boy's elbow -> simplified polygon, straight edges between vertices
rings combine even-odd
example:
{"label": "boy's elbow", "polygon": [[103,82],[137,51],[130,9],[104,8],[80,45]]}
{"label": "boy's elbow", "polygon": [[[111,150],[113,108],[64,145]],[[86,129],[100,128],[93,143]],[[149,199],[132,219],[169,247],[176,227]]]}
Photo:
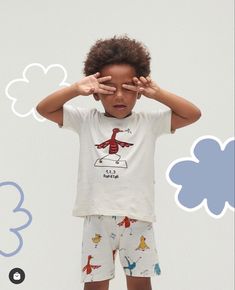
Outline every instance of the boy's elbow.
{"label": "boy's elbow", "polygon": [[36,111],[40,114],[40,106],[39,103],[36,107]]}
{"label": "boy's elbow", "polygon": [[192,123],[195,122],[200,119],[202,114],[200,109],[196,109],[194,113],[193,113],[191,117]]}
{"label": "boy's elbow", "polygon": [[201,110],[199,109],[197,109],[196,118],[196,120],[200,119],[202,115]]}
{"label": "boy's elbow", "polygon": [[43,110],[40,104],[40,102],[36,107],[36,111],[41,115],[43,116]]}

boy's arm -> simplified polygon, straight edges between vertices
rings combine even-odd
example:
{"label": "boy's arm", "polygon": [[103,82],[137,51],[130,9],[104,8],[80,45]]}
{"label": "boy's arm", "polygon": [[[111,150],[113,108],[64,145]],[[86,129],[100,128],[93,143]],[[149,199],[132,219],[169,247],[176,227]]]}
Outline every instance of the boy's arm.
{"label": "boy's arm", "polygon": [[67,87],[59,90],[51,94],[41,101],[36,107],[37,112],[44,117],[56,123],[61,126],[63,125],[63,106],[66,102],[79,95],[79,93],[77,89],[74,85]]}
{"label": "boy's arm", "polygon": [[162,103],[167,106],[172,110],[171,127],[171,131],[173,132],[177,129],[190,124],[196,121],[201,117],[201,113],[200,109],[190,102],[185,99],[163,89],[158,86],[149,76],[145,78],[145,77],[141,76],[140,78],[134,77],[133,80],[136,86],[128,85],[123,83],[123,87],[127,89],[137,91],[147,97],[153,99]]}
{"label": "boy's arm", "polygon": [[193,104],[187,100],[183,98],[165,90],[161,88],[159,88],[159,90],[153,95],[153,99],[154,99],[162,103],[170,108],[171,108],[172,112],[171,125],[171,130],[174,131],[179,128],[186,126],[198,120],[201,116],[201,112],[198,107],[197,107]]}
{"label": "boy's arm", "polygon": [[104,82],[111,79],[111,76],[109,76],[98,78],[100,75],[99,71],[93,75],[88,76],[66,88],[63,88],[51,94],[41,101],[36,107],[37,112],[44,117],[56,123],[61,126],[63,125],[63,105],[68,101],[75,97],[80,95],[87,96],[93,93],[97,93],[110,94],[114,92],[115,88],[101,84]]}

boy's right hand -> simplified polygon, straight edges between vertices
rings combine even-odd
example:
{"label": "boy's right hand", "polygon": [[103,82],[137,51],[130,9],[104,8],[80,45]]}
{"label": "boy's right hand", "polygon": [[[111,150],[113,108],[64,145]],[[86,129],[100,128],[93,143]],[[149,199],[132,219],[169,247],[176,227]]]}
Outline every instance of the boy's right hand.
{"label": "boy's right hand", "polygon": [[78,91],[76,92],[80,95],[87,96],[91,94],[97,93],[106,94],[113,94],[116,89],[117,88],[109,86],[102,84],[102,83],[106,81],[111,80],[112,77],[111,76],[107,76],[99,78],[100,74],[99,72],[95,73],[95,74],[87,76],[81,80],[71,85]]}

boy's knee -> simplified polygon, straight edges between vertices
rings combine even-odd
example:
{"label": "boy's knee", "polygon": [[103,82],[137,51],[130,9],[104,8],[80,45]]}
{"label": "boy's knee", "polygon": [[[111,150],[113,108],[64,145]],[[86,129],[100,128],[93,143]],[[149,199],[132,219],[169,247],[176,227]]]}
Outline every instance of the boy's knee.
{"label": "boy's knee", "polygon": [[109,280],[104,280],[102,281],[88,282],[84,283],[84,290],[108,290],[109,288]]}

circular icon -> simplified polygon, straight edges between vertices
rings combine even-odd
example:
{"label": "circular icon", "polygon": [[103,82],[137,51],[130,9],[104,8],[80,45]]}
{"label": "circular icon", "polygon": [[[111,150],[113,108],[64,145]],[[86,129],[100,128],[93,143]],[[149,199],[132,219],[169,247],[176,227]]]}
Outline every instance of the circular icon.
{"label": "circular icon", "polygon": [[25,278],[25,274],[23,270],[19,268],[15,268],[11,270],[9,274],[9,278],[11,282],[15,284],[19,284],[23,282]]}

